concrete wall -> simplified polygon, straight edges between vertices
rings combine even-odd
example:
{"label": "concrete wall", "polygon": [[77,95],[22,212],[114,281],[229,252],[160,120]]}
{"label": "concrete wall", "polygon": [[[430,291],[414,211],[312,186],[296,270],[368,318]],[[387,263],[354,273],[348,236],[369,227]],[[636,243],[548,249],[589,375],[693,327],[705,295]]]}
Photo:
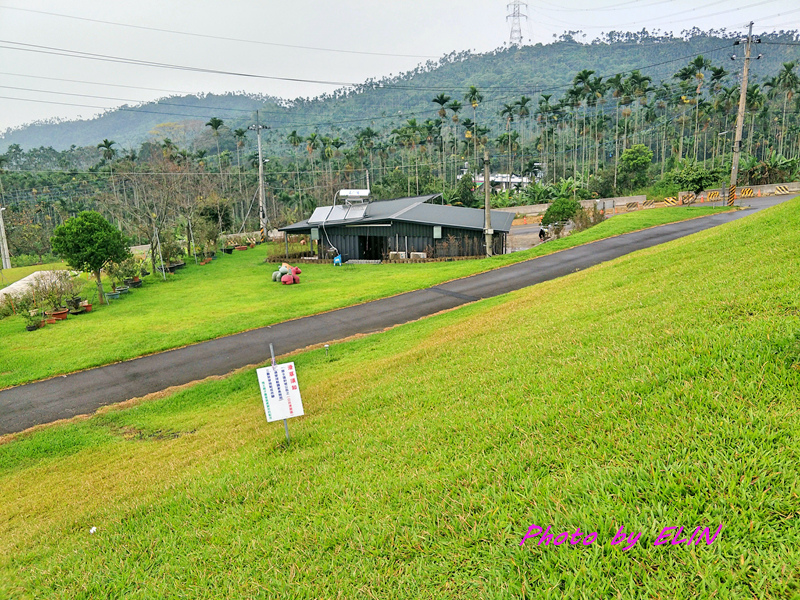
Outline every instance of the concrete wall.
{"label": "concrete wall", "polygon": [[[629,204],[636,203],[637,209],[642,208],[647,196],[642,195],[638,196],[633,196],[580,201],[581,206],[587,210],[595,206],[600,210],[606,211],[607,214],[611,214],[627,212]],[[528,217],[539,217],[543,215],[551,204],[537,204],[495,209],[501,211],[524,215]]]}
{"label": "concrete wall", "polygon": [[[789,182],[791,183],[772,184],[753,186],[741,186],[737,187],[736,199],[745,199],[751,197],[758,197],[800,193],[800,182]],[[723,188],[713,188],[703,191],[696,195],[694,203],[711,202],[715,202],[723,200],[727,197],[727,185]],[[691,192],[679,192],[679,199],[684,203],[690,203],[691,199]]]}

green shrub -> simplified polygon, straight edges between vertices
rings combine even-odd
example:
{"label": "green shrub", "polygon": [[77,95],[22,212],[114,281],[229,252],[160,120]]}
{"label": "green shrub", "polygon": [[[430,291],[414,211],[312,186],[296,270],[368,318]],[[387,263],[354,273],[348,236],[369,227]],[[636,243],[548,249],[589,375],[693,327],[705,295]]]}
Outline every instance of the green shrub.
{"label": "green shrub", "polygon": [[569,198],[558,198],[552,203],[543,216],[542,224],[547,225],[558,222],[567,221],[573,218],[581,208],[580,203],[576,200]]}
{"label": "green shrub", "polygon": [[45,254],[41,256],[33,254],[20,254],[11,257],[11,268],[32,266],[40,264],[59,262],[60,259],[55,254]]}
{"label": "green shrub", "polygon": [[683,163],[675,170],[665,175],[665,180],[673,183],[679,187],[681,191],[690,191],[698,193],[710,187],[716,187],[720,182],[723,175],[719,169],[709,170],[695,163]]}

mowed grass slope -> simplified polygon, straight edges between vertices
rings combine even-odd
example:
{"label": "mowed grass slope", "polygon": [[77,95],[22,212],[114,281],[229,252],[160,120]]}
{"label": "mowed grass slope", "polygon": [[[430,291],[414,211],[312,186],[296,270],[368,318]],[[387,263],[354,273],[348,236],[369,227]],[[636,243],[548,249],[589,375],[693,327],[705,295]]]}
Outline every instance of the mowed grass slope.
{"label": "mowed grass slope", "polygon": [[[266,424],[253,370],[203,384],[160,399],[22,436],[0,447],[0,598],[176,597],[195,598],[493,598],[526,597],[794,598],[800,591],[800,478],[800,296],[797,267],[800,244],[800,199],[745,219],[547,283],[331,348],[295,356],[307,415],[289,422],[293,441],[287,448],[281,423]],[[559,531],[598,532],[598,540],[589,547],[518,545],[531,523]],[[719,527],[724,529],[713,545],[652,545],[664,527]],[[620,527],[643,534],[627,553],[609,542]]]}
{"label": "mowed grass slope", "polygon": [[[95,302],[95,311],[28,333],[20,316],[0,321],[0,389],[56,375],[136,357],[283,321],[425,287],[596,240],[656,225],[714,213],[723,209],[704,207],[678,207],[649,210],[618,216],[586,231],[539,246],[529,251],[487,259],[424,264],[358,265],[341,269],[326,265],[301,264],[303,270],[300,286],[282,286],[269,280],[276,264],[264,264],[264,251],[258,249],[226,255],[206,266],[188,265],[164,282],[151,275],[144,285],[106,307]],[[93,284],[88,283],[85,293],[96,298]]]}
{"label": "mowed grass slope", "polygon": [[67,269],[65,263],[61,262],[57,263],[51,263],[6,269],[0,270],[0,289],[1,289],[37,271],[50,270]]}

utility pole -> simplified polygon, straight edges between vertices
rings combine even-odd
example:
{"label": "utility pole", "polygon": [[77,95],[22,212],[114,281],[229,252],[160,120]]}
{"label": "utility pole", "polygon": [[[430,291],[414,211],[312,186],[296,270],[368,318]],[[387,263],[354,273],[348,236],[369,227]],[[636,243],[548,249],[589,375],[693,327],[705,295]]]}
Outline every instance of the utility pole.
{"label": "utility pole", "polygon": [[752,20],[749,24],[748,36],[746,42],[744,62],[741,85],[733,150],[731,175],[727,203],[728,206],[733,206],[735,199],[740,156],[743,127],[747,96],[748,78],[752,38],[753,23]]}
{"label": "utility pole", "polygon": [[262,155],[261,132],[262,129],[270,129],[266,126],[260,126],[259,111],[256,111],[257,121],[256,125],[251,125],[248,129],[257,131],[258,159],[259,183],[258,194],[259,192],[259,213],[260,235],[261,241],[265,242],[269,224],[266,213],[265,194],[264,186],[263,165],[264,164]]}
{"label": "utility pole", "polygon": [[4,223],[3,212],[6,210],[5,207],[0,207],[0,256],[2,264],[1,265],[2,269],[11,269],[10,256],[8,248]]}
{"label": "utility pole", "polygon": [[493,231],[491,227],[490,198],[491,187],[490,180],[490,161],[488,148],[484,148],[484,168],[485,214],[485,219],[484,228],[486,253],[487,257],[492,256],[492,237]]}

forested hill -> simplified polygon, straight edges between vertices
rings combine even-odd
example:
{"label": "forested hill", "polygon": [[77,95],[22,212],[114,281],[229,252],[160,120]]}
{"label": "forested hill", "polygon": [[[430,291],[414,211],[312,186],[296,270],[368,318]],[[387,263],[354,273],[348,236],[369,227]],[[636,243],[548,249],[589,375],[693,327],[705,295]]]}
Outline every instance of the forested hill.
{"label": "forested hill", "polygon": [[[478,114],[481,122],[502,130],[499,112],[503,104],[525,95],[536,99],[541,94],[551,94],[555,100],[562,96],[580,70],[590,70],[606,79],[616,74],[637,69],[651,77],[654,85],[669,79],[699,53],[728,72],[727,85],[734,84],[742,62],[743,46],[734,47],[734,34],[722,32],[705,33],[696,30],[679,37],[613,33],[590,43],[580,43],[568,33],[552,44],[500,49],[486,54],[452,54],[436,62],[429,62],[408,73],[367,82],[355,89],[338,91],[321,97],[284,102],[240,94],[171,97],[160,101],[113,111],[91,120],[36,124],[8,131],[0,139],[0,153],[15,143],[26,149],[44,146],[62,150],[73,146],[94,146],[105,138],[115,140],[119,147],[135,147],[147,139],[168,137],[185,147],[211,149],[214,143],[205,124],[211,117],[220,117],[231,130],[251,125],[255,108],[261,109],[262,121],[272,128],[267,139],[283,138],[295,128],[301,136],[313,132],[342,132],[368,126],[385,131],[411,118],[424,119],[434,117],[438,108],[430,100],[442,92],[461,102],[468,86],[476,86],[485,97]],[[761,53],[764,57],[752,62],[751,81],[757,83],[779,71],[783,62],[800,60],[797,31],[761,35],[762,44],[755,47],[755,55]],[[465,116],[472,117],[471,108],[465,103]],[[736,61],[729,60],[733,53],[740,55]]]}

